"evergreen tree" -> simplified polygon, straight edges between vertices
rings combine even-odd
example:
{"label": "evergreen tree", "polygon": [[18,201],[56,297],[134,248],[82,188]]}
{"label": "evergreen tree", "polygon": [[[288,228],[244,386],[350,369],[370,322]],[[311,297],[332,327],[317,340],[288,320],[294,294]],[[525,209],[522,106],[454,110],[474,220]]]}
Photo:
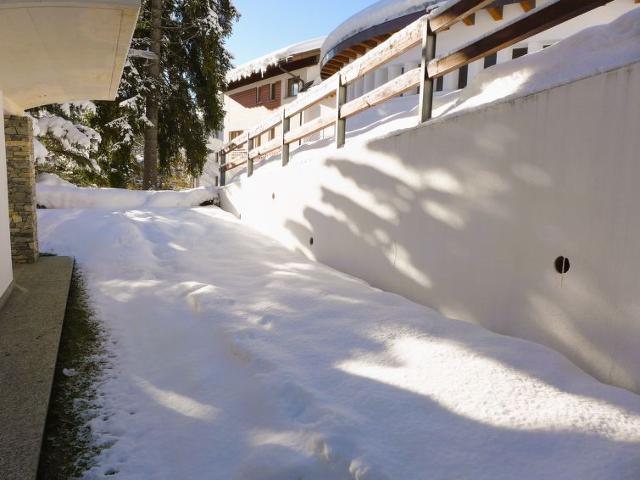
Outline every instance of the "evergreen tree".
{"label": "evergreen tree", "polygon": [[[232,25],[239,15],[230,0],[145,0],[134,43],[136,49],[152,51],[152,40],[154,32],[153,8],[161,8],[161,37],[159,78],[155,78],[153,66],[154,60],[133,59],[132,62],[140,73],[138,94],[145,96],[145,102],[158,101],[158,122],[157,129],[159,170],[167,173],[174,163],[183,161],[191,175],[200,175],[207,158],[207,141],[209,136],[222,128],[224,117],[223,103],[219,92],[224,90],[226,73],[231,67],[231,58],[224,45],[225,40],[231,33]],[[153,154],[145,155],[145,160],[155,161]],[[146,129],[152,126],[145,116]],[[149,178],[149,186],[153,187],[153,178]],[[146,112],[150,110],[147,103]]]}

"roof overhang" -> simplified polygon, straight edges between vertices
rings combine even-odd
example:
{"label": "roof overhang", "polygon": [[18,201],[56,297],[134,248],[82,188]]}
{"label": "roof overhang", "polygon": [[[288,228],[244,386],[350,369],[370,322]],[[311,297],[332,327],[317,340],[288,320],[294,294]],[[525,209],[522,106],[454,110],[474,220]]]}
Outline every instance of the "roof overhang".
{"label": "roof overhang", "polygon": [[264,72],[257,72],[249,76],[234,82],[229,82],[226,89],[227,92],[250,85],[254,83],[278,76],[288,72],[292,72],[296,70],[313,66],[319,64],[320,48],[293,55],[282,61],[279,64],[268,66]]}
{"label": "roof overhang", "polygon": [[113,100],[116,96],[140,8],[140,0],[22,0],[0,0],[0,88],[5,98],[5,108],[15,113],[38,106],[75,100]]}

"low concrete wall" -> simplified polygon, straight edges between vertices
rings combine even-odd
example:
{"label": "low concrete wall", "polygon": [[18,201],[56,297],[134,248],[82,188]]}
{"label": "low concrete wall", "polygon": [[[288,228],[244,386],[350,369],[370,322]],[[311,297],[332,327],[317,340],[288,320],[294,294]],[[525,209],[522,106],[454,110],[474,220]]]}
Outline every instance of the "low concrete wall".
{"label": "low concrete wall", "polygon": [[[255,175],[230,185],[221,191],[223,208],[242,215],[242,220],[310,257],[436,309],[450,317],[477,322],[497,332],[541,342],[560,351],[601,380],[640,392],[640,257],[636,252],[640,239],[640,217],[635,210],[640,203],[640,63],[527,97],[441,120],[364,144],[349,144],[342,150],[324,150],[312,161],[293,161],[286,169],[273,164],[257,169]],[[562,277],[553,266],[558,256],[568,256],[572,269]]]}
{"label": "low concrete wall", "polygon": [[[4,136],[4,119],[0,114],[0,307],[13,280],[9,227],[8,196],[8,190],[5,147]],[[3,95],[0,90],[0,112],[3,112]]]}

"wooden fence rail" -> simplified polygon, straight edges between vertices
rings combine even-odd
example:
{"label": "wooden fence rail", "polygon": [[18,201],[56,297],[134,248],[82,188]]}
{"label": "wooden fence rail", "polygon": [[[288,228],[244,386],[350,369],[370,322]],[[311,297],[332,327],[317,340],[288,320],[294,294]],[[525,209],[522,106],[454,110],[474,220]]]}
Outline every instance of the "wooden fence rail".
{"label": "wooden fence rail", "polygon": [[[433,80],[455,70],[609,2],[614,0],[556,0],[530,11],[501,27],[458,49],[439,58],[435,58],[436,35],[481,9],[489,7],[493,0],[457,0],[446,4],[430,14],[426,14],[329,78],[245,133],[226,144],[217,154],[217,161],[220,165],[220,186],[225,184],[226,172],[246,164],[249,177],[253,174],[255,160],[276,151],[281,150],[283,166],[289,163],[291,144],[334,125],[336,146],[341,148],[345,144],[347,118],[362,112],[420,85],[420,121],[425,122],[432,117]],[[359,97],[347,102],[347,86],[383,65],[420,44],[422,45],[422,67],[414,69]],[[330,97],[336,97],[336,113],[309,121],[295,129],[291,129],[291,118],[299,114]],[[254,139],[281,125],[281,136],[254,148]],[[225,161],[229,154],[246,145],[246,160],[231,162]]]}

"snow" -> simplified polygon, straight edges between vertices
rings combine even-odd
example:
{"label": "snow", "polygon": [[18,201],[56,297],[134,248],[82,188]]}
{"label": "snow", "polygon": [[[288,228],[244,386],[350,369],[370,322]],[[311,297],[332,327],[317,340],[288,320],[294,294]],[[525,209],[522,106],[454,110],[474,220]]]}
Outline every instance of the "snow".
{"label": "snow", "polygon": [[105,208],[120,209],[149,208],[154,207],[159,208],[196,206],[212,200],[217,197],[217,193],[213,187],[202,187],[194,189],[175,191],[140,191],[110,188],[77,187],[53,174],[40,174],[36,184],[36,196],[38,205],[51,209],[80,208]]}
{"label": "snow", "polygon": [[491,103],[525,96],[627,65],[640,60],[640,8],[636,8],[608,24],[594,26],[581,31],[543,50],[492,67],[481,72],[462,92],[460,98],[445,113],[455,113]]}
{"label": "snow", "polygon": [[115,361],[98,388],[103,411],[89,422],[101,449],[97,465],[84,475],[86,479],[103,478],[107,472],[123,479],[303,480],[481,479],[628,480],[640,478],[640,396],[595,381],[557,353],[540,345],[495,334],[470,323],[450,320],[426,308],[290,252],[217,208],[102,210],[39,210],[39,231],[42,250],[76,257],[96,314],[109,333],[109,353]]}
{"label": "snow", "polygon": [[[34,141],[34,158],[37,163],[43,163],[49,160],[50,153],[38,138],[51,135],[57,139],[65,151],[84,157],[90,162],[94,169],[99,171],[100,169],[97,163],[89,157],[90,153],[95,150],[101,141],[101,136],[97,131],[89,127],[74,123],[62,117],[48,113],[44,113],[38,118],[31,117],[33,121]],[[88,111],[95,111],[95,105],[91,102],[78,102],[68,103],[61,105],[62,110],[68,114],[72,107],[82,108]]]}
{"label": "snow", "polygon": [[292,56],[320,48],[326,37],[319,37],[313,39],[291,45],[278,50],[251,61],[229,71],[227,75],[227,82],[236,82],[257,73],[263,74],[269,67],[274,66]]}
{"label": "snow", "polygon": [[380,0],[354,15],[341,24],[331,33],[327,37],[322,46],[321,53],[321,59],[331,50],[345,40],[352,37],[358,33],[391,20],[395,19],[421,11],[426,13],[434,8],[443,1],[435,0]]}

